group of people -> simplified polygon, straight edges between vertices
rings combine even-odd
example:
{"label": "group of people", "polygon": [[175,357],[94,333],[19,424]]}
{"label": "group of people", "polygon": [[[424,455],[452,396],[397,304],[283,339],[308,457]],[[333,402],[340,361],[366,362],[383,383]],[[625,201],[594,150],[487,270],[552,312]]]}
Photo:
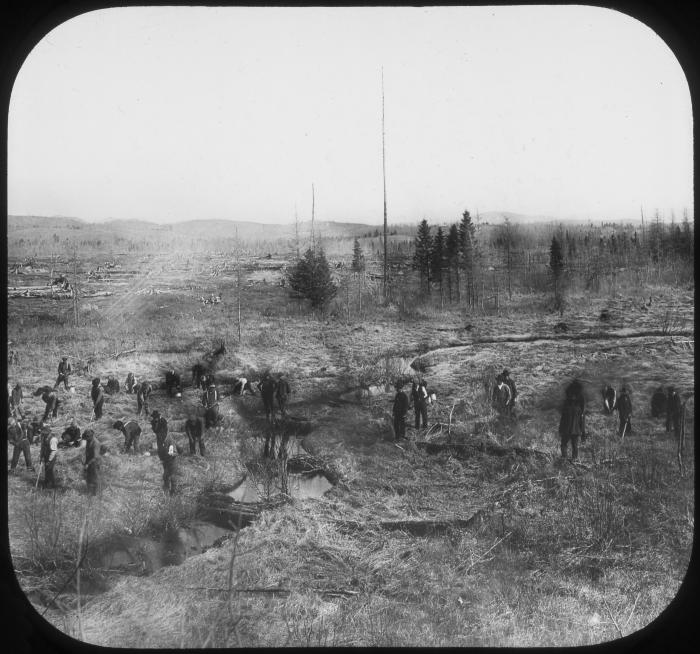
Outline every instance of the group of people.
{"label": "group of people", "polygon": [[[560,419],[559,432],[561,440],[561,457],[566,458],[569,443],[571,444],[572,460],[578,460],[578,443],[586,440],[585,417],[585,400],[582,384],[576,379],[567,386]],[[651,415],[655,419],[666,413],[666,432],[673,430],[676,439],[680,438],[682,415],[682,404],[679,393],[670,385],[665,392],[662,386],[653,393],[651,401]],[[629,388],[623,384],[619,394],[611,385],[605,385],[602,391],[603,410],[606,415],[612,415],[614,411],[618,411],[618,436],[620,440],[633,431],[631,421],[633,406]]]}
{"label": "group of people", "polygon": [[[100,448],[93,429],[80,430],[74,418],[60,436],[52,432],[48,418],[57,418],[61,400],[57,394],[61,383],[68,392],[74,392],[71,383],[72,368],[67,356],[63,356],[58,366],[58,375],[54,385],[40,387],[33,395],[41,397],[46,406],[42,419],[30,421],[24,411],[22,386],[18,382],[12,389],[8,384],[8,401],[10,416],[8,423],[8,441],[14,446],[11,463],[11,471],[15,471],[19,458],[23,454],[27,470],[36,472],[31,456],[30,444],[40,443],[40,461],[44,470],[44,488],[56,488],[55,466],[59,447],[80,446],[82,439],[86,442],[84,468],[88,491],[95,494],[100,484]],[[156,441],[158,455],[163,466],[163,489],[170,494],[175,492],[177,446],[168,432],[167,420],[157,411],[149,412],[149,399],[154,388],[148,381],[137,381],[133,373],[129,371],[124,386],[127,392],[136,396],[136,415],[148,415]],[[186,419],[185,427],[191,455],[198,451],[203,457],[206,451],[204,436],[205,430],[219,423],[219,394],[213,375],[204,370],[196,370],[196,384],[204,389],[201,398],[204,414]],[[274,421],[275,402],[284,418],[287,414],[287,402],[292,389],[283,373],[275,378],[269,373],[265,373],[257,386],[262,396],[263,408],[268,422]],[[103,387],[100,377],[91,380],[90,396],[93,408],[91,422],[102,419],[106,392],[119,394],[120,384],[114,377],[109,377],[107,385]],[[124,434],[124,453],[139,452],[138,444],[142,429],[137,420],[122,419],[113,423],[112,427]],[[256,394],[248,378],[242,377],[234,380],[233,391],[235,395]],[[180,376],[172,369],[166,372],[166,386],[169,394],[181,391]]]}
{"label": "group of people", "polygon": [[396,394],[394,398],[392,412],[394,437],[394,441],[408,440],[406,434],[406,418],[410,409],[414,408],[415,429],[428,428],[427,406],[435,400],[435,393],[429,393],[425,380],[421,378],[416,381],[412,381],[410,395],[410,399],[403,390],[405,384],[402,379],[395,383]]}

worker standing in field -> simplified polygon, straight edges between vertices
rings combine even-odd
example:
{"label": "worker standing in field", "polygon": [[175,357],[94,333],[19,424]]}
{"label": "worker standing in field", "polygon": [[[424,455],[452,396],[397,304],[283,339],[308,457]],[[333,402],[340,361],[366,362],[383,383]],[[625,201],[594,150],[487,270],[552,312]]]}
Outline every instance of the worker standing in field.
{"label": "worker standing in field", "polygon": [[88,493],[93,496],[97,494],[100,483],[100,468],[101,464],[100,455],[100,443],[95,437],[93,429],[89,429],[84,432],[84,437],[86,441],[84,469]]}
{"label": "worker standing in field", "polygon": [[274,396],[276,388],[276,384],[269,372],[266,372],[257,386],[261,393],[263,405],[265,412],[267,421],[272,422],[274,407]]}
{"label": "worker standing in field", "polygon": [[153,411],[151,424],[156,436],[158,455],[161,461],[163,468],[163,491],[171,495],[175,494],[176,490],[176,483],[177,469],[176,465],[177,449],[174,441],[171,436],[167,433],[167,421],[162,417],[158,411]]}
{"label": "worker standing in field", "polygon": [[20,420],[24,417],[22,409],[23,399],[23,391],[20,383],[18,382],[12,389],[9,395],[10,411],[12,416]]}
{"label": "worker standing in field", "polygon": [[127,375],[125,382],[125,386],[127,393],[131,394],[133,392],[136,382],[134,374],[130,371]]}
{"label": "worker standing in field", "polygon": [[291,388],[283,372],[279,376],[276,387],[276,397],[280,412],[283,418],[287,416],[286,408],[289,394],[291,394]]}
{"label": "worker standing in field", "polygon": [[69,378],[72,373],[72,368],[67,356],[63,356],[61,361],[58,365],[58,375],[53,389],[57,389],[60,383],[63,382],[65,389],[69,391]]}
{"label": "worker standing in field", "polygon": [[57,460],[58,446],[58,437],[51,433],[51,429],[45,425],[42,428],[42,439],[40,459],[44,465],[44,489],[54,489],[57,487],[55,475],[55,469]]}
{"label": "worker standing in field", "polygon": [[657,418],[667,412],[668,399],[667,394],[661,386],[654,391],[651,400],[651,414],[652,418]]}
{"label": "worker standing in field", "polygon": [[396,394],[394,398],[392,411],[393,419],[394,435],[395,441],[403,439],[407,439],[406,434],[406,417],[409,407],[409,399],[403,391],[403,383],[398,382],[395,384]]}
{"label": "worker standing in field", "polygon": [[578,460],[578,442],[583,433],[583,416],[580,404],[573,393],[567,392],[566,398],[562,410],[559,428],[559,434],[561,442],[561,457],[566,459],[569,441],[571,444],[572,460]]}
{"label": "worker standing in field", "polygon": [[24,455],[25,464],[28,471],[35,471],[31,458],[30,445],[27,433],[17,421],[14,417],[10,417],[8,423],[8,441],[13,446],[13,450],[11,462],[10,472],[14,472],[18,463],[20,452]]}
{"label": "worker standing in field", "polygon": [[206,428],[214,427],[219,421],[219,398],[215,383],[211,382],[202,397],[202,403],[205,408],[205,424]]}
{"label": "worker standing in field", "polygon": [[632,403],[629,391],[626,386],[623,386],[617,400],[615,408],[618,410],[619,418],[619,426],[618,437],[623,438],[625,434],[632,432],[631,418],[632,414]]}
{"label": "worker standing in field", "polygon": [[424,380],[419,380],[418,384],[412,383],[411,398],[415,414],[415,429],[419,429],[421,426],[421,422],[423,428],[427,428],[427,409],[429,398],[426,384]]}
{"label": "worker standing in field", "polygon": [[149,397],[152,391],[152,387],[150,383],[146,381],[138,382],[134,387],[134,391],[136,395],[137,403],[137,415],[141,415],[142,409],[147,417],[149,412],[148,401]]}
{"label": "worker standing in field", "polygon": [[92,383],[91,393],[90,395],[93,402],[93,407],[94,419],[98,420],[102,417],[102,413],[104,401],[104,396],[100,382],[100,378],[93,378]]}
{"label": "worker standing in field", "polygon": [[502,414],[506,414],[509,412],[509,408],[511,404],[511,395],[512,393],[509,385],[504,380],[500,373],[496,378],[496,384],[493,393],[493,404],[495,409]]}

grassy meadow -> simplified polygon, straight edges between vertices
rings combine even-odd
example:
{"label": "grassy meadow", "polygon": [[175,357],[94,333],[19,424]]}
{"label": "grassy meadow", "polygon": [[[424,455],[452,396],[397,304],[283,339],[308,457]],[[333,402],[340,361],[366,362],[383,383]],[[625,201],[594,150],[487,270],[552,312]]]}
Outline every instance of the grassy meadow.
{"label": "grassy meadow", "polygon": [[[113,295],[82,298],[75,314],[71,301],[42,298],[8,300],[8,338],[20,361],[8,366],[8,382],[23,384],[29,414],[43,413],[43,403],[29,394],[36,386],[53,383],[61,355],[72,357],[75,393],[58,390],[63,404],[53,429],[60,432],[73,416],[81,428],[93,427],[104,449],[101,491],[89,498],[81,469],[84,448],[60,449],[57,472],[62,489],[53,494],[36,488],[37,477],[22,469],[7,479],[10,550],[18,582],[39,615],[68,636],[101,646],[159,648],[323,646],[569,646],[598,644],[633,634],[655,621],[676,597],[688,569],[694,536],[694,339],[694,283],[674,284],[654,276],[587,291],[571,287],[564,316],[548,311],[549,295],[518,289],[496,309],[396,302],[355,309],[353,287],[339,293],[330,311],[314,314],[279,283],[287,258],[245,257],[239,286],[236,268],[223,254],[203,253],[144,257],[136,253],[116,257],[126,275],[93,283],[94,289],[112,289]],[[303,427],[298,437],[305,450],[337,470],[339,482],[320,499],[290,498],[205,552],[145,575],[85,564],[74,574],[82,547],[119,536],[153,537],[195,519],[197,500],[206,491],[229,488],[256,471],[266,431],[260,396],[232,396],[230,382],[239,375],[258,381],[263,371],[287,373],[292,389],[289,412]],[[142,415],[141,453],[123,454],[123,435],[110,427],[116,419],[135,418],[136,398],[123,392],[106,397],[103,419],[91,422],[90,379],[115,376],[122,384],[129,371],[155,384],[150,406],[164,413],[181,451],[178,495],[164,497],[152,430]],[[201,394],[189,386],[189,368],[223,339],[228,350],[218,371],[223,423],[206,432],[207,456],[190,456],[182,422],[196,411]],[[408,444],[393,444],[390,418],[394,378],[414,372],[418,365],[438,401],[429,408],[429,429],[415,430],[409,413]],[[557,431],[564,385],[576,376],[586,384],[588,437],[577,464],[560,458]],[[679,469],[676,443],[662,419],[650,417],[649,401],[654,388],[674,384],[688,400],[684,470]],[[506,366],[520,389],[515,419],[498,417],[485,400],[484,383]],[[605,383],[630,386],[634,409],[632,434],[617,438],[617,416],[604,416],[599,392]],[[186,385],[181,399],[169,398],[160,384],[168,367],[179,369]],[[81,267],[93,269],[106,255],[98,251]],[[565,319],[569,333],[557,336],[553,326]],[[201,302],[212,293],[221,294],[221,305]],[[598,319],[604,308],[613,318],[604,324]],[[655,298],[642,309],[639,297]]]}

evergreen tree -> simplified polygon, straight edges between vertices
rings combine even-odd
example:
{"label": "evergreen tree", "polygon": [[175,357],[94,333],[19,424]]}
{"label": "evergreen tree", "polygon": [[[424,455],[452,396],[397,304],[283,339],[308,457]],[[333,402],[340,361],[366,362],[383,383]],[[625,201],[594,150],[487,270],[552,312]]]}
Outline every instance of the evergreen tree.
{"label": "evergreen tree", "polygon": [[288,277],[290,288],[310,301],[313,308],[321,308],[337,294],[337,288],[331,277],[330,268],[322,248],[313,249],[309,248],[304,255],[291,270]]}
{"label": "evergreen tree", "polygon": [[431,258],[432,240],[429,226],[426,219],[423,219],[419,225],[417,235],[414,241],[414,247],[413,268],[419,272],[422,292],[430,292],[431,272]]}
{"label": "evergreen tree", "polygon": [[476,254],[476,242],[475,227],[472,221],[469,211],[464,211],[459,227],[459,232],[462,267],[465,277],[467,296],[467,303],[471,306],[475,303],[476,299],[474,285],[474,273]]}
{"label": "evergreen tree", "polygon": [[438,227],[436,234],[433,240],[431,252],[431,265],[432,279],[438,282],[440,291],[440,297],[442,302],[443,294],[443,273],[446,267],[446,248],[445,239],[442,227]]}
{"label": "evergreen tree", "polygon": [[460,269],[460,242],[458,225],[454,222],[450,227],[446,240],[445,249],[446,249],[447,265],[448,292],[450,302],[452,302],[452,270],[455,274],[456,299],[458,303],[460,299],[459,288],[460,277],[459,273]]}
{"label": "evergreen tree", "polygon": [[360,245],[358,238],[355,238],[353,248],[353,256],[351,266],[351,270],[356,273],[359,273],[365,270],[365,259],[364,254]]}

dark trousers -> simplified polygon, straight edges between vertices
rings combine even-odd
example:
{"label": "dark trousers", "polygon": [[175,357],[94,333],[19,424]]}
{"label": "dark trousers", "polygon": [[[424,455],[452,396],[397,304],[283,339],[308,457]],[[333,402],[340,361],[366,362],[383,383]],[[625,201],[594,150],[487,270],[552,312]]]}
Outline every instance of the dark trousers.
{"label": "dark trousers", "polygon": [[86,471],[86,480],[88,492],[91,495],[96,495],[98,491],[99,487],[100,476],[99,472],[99,468],[97,463],[93,463],[89,465]]}
{"label": "dark trousers", "polygon": [[56,419],[58,411],[59,403],[58,399],[54,398],[47,402],[44,414],[42,419],[43,421],[47,420],[50,415]]}
{"label": "dark trousers", "polygon": [[196,454],[196,450],[197,442],[199,445],[199,450],[201,455],[204,456],[205,454],[205,447],[204,440],[202,435],[191,434],[187,433],[188,437],[190,454]]}
{"label": "dark trousers", "polygon": [[285,395],[283,396],[278,396],[277,401],[278,401],[278,405],[282,416],[286,416],[287,396]]}
{"label": "dark trousers", "polygon": [[127,453],[132,445],[134,453],[138,453],[138,444],[140,433],[133,432],[129,433],[125,434],[125,444],[124,449]]}
{"label": "dark trousers", "polygon": [[95,420],[99,420],[102,416],[103,404],[103,400],[100,400],[94,404],[94,412]]}
{"label": "dark trousers", "polygon": [[416,404],[414,408],[415,412],[415,427],[416,429],[420,428],[421,420],[422,418],[422,426],[427,428],[427,405],[423,402]]}
{"label": "dark trousers", "polygon": [[24,454],[24,458],[27,469],[32,470],[34,469],[31,459],[31,455],[29,441],[25,438],[24,438],[14,445],[11,463],[11,470],[15,469],[19,460],[20,452]]}
{"label": "dark trousers", "polygon": [[563,436],[561,438],[561,454],[562,458],[566,458],[567,451],[567,447],[569,442],[571,443],[572,459],[578,459],[578,446],[579,436],[574,434],[573,435]]}
{"label": "dark trousers", "polygon": [[45,462],[44,471],[44,488],[56,488],[55,469],[55,460],[48,462],[50,461]]}
{"label": "dark trousers", "polygon": [[622,437],[624,432],[625,435],[629,434],[632,430],[631,420],[631,416],[625,416],[621,414],[620,417],[618,436]]}
{"label": "dark trousers", "polygon": [[267,396],[263,395],[262,398],[264,408],[266,415],[267,420],[270,421],[273,413],[274,408],[273,404],[274,400],[273,396]]}
{"label": "dark trousers", "polygon": [[66,390],[69,390],[68,376],[61,373],[60,372],[55,383],[54,388],[56,390],[62,381]]}
{"label": "dark trousers", "polygon": [[176,473],[177,475],[176,463],[173,457],[168,455],[162,460],[163,470],[163,491],[172,495],[176,493]]}
{"label": "dark trousers", "polygon": [[406,438],[406,418],[405,414],[398,416],[394,416],[394,420],[393,422],[394,426],[395,440],[404,439]]}

